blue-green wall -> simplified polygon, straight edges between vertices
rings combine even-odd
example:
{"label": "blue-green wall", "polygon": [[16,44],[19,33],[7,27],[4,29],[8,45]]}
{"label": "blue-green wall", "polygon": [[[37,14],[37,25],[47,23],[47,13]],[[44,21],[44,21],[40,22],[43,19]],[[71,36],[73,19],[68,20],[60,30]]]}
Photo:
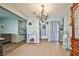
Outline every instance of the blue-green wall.
{"label": "blue-green wall", "polygon": [[0,24],[4,24],[4,29],[2,30],[0,30],[0,34],[1,33],[7,34],[5,33],[10,34],[17,34],[18,32],[18,22],[19,18],[17,17],[3,17],[5,18],[0,18]]}

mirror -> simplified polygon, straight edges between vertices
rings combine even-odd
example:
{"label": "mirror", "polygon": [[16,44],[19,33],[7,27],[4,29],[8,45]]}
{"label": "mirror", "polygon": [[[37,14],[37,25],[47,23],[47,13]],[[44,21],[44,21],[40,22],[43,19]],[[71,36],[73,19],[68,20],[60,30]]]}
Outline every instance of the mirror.
{"label": "mirror", "polygon": [[74,21],[75,23],[75,38],[78,39],[79,39],[79,6],[75,11]]}

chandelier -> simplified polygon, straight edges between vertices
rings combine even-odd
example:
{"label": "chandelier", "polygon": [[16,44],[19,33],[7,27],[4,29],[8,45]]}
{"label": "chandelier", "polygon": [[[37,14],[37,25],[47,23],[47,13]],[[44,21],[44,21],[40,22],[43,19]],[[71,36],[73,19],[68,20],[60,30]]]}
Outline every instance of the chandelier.
{"label": "chandelier", "polygon": [[46,6],[42,5],[41,6],[41,10],[39,14],[36,12],[33,13],[37,16],[35,17],[42,21],[49,19],[48,18],[48,13],[45,13],[45,9],[43,8]]}

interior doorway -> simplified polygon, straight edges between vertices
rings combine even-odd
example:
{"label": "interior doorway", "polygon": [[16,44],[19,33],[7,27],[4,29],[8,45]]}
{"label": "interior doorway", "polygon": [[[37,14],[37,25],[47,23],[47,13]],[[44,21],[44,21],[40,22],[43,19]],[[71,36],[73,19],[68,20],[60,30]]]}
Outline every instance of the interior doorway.
{"label": "interior doorway", "polygon": [[48,24],[50,23],[47,22],[41,22],[40,25],[40,39],[48,39],[49,32],[48,34],[49,30],[48,32],[49,27],[48,29],[49,25]]}

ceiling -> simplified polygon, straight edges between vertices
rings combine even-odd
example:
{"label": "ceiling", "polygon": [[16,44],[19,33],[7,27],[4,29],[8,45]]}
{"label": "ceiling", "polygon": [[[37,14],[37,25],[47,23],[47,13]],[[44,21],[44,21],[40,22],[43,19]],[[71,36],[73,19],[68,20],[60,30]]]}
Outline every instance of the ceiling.
{"label": "ceiling", "polygon": [[41,9],[41,5],[45,5],[45,12],[48,12],[49,16],[50,17],[59,16],[63,16],[66,12],[70,10],[71,4],[67,3],[49,3],[45,4],[37,3],[8,3],[10,4],[6,3],[4,4],[0,4],[2,6],[6,8],[19,15],[20,16],[24,17],[25,18],[30,17],[28,18],[32,18],[35,17],[34,12],[36,12],[40,13]]}
{"label": "ceiling", "polygon": [[6,17],[18,17],[16,15],[11,12],[7,10],[2,7],[0,7],[0,16],[1,18]]}

